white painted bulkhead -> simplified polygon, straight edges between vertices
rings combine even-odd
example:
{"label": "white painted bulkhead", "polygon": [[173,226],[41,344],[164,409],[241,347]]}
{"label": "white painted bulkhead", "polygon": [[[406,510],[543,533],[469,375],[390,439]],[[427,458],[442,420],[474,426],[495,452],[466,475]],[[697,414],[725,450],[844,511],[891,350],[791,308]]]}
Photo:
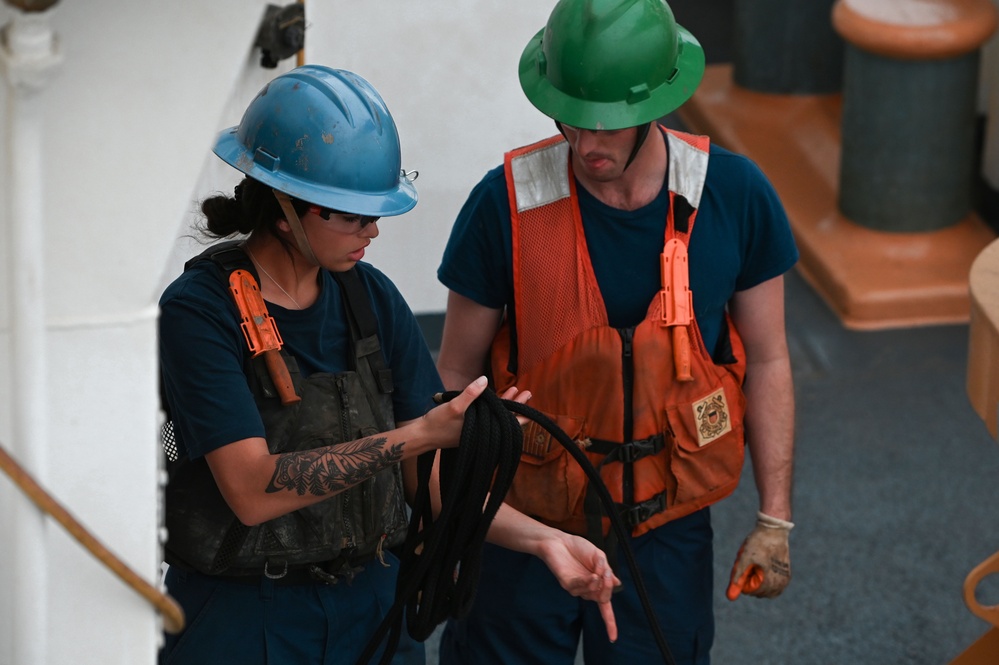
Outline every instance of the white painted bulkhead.
{"label": "white painted bulkhead", "polygon": [[[268,79],[296,64],[292,57],[273,69],[262,68],[252,42],[267,3],[258,0],[62,1],[43,15],[54,34],[59,60],[45,84],[26,102],[6,79],[0,91],[3,160],[0,169],[0,283],[0,443],[108,549],[146,580],[159,584],[158,412],[155,304],[161,290],[198,246],[186,238],[199,199],[215,190],[230,191],[238,176],[209,152],[217,130],[237,123],[244,107]],[[420,205],[404,217],[384,221],[367,258],[394,278],[416,312],[442,312],[446,295],[434,275],[452,220],[469,190],[506,149],[552,132],[551,123],[532,109],[520,93],[516,73],[520,50],[546,19],[551,3],[523,0],[315,1],[307,2],[306,61],[354,70],[369,79],[384,96],[401,131],[404,167],[419,170]],[[101,564],[0,474],[0,665],[154,663],[161,621],[149,604]],[[36,335],[14,334],[14,269],[22,270],[26,260],[42,272]],[[16,156],[32,139],[16,128],[15,104],[30,111],[31,126],[37,127],[37,178],[28,173],[30,193],[17,198],[9,170],[31,163]],[[14,229],[25,217],[18,201],[29,201],[40,221],[38,257],[13,256]],[[44,376],[30,378],[34,393],[17,384],[15,355],[38,354],[30,367],[42,367]],[[22,11],[0,2],[0,26],[23,17]],[[41,426],[31,427],[30,413],[41,414]],[[35,434],[16,436],[18,422]]]}

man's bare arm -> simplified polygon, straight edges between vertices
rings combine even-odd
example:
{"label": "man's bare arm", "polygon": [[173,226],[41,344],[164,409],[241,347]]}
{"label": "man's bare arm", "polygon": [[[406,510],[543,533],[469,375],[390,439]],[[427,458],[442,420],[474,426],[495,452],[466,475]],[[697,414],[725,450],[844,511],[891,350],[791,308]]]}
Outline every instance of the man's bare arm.
{"label": "man's bare arm", "polygon": [[490,346],[500,325],[503,310],[488,308],[451,290],[448,296],[447,308],[440,352],[438,356],[437,367],[446,388],[456,389],[467,384],[466,376],[473,378],[485,373],[489,359]]}
{"label": "man's bare arm", "polygon": [[746,429],[754,475],[759,495],[761,512],[783,520],[791,520],[791,501],[794,439],[794,393],[784,319],[784,298],[783,277],[779,276],[734,296],[731,309],[734,321],[745,345],[747,356],[747,370],[745,388],[747,400]]}

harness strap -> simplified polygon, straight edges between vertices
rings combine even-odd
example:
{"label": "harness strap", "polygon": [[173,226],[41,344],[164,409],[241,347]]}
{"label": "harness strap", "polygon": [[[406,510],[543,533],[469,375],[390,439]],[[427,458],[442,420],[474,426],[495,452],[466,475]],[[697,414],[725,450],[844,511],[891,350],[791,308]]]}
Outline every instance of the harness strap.
{"label": "harness strap", "polygon": [[628,508],[623,508],[620,512],[622,520],[629,528],[633,529],[643,522],[651,518],[655,515],[666,510],[667,504],[667,493],[664,491],[644,501],[639,502]]}
{"label": "harness strap", "polygon": [[[598,472],[606,463],[617,462],[626,464],[626,474],[638,460],[657,454],[666,447],[665,437],[661,432],[647,438],[623,443],[599,439],[591,439],[587,451],[606,455],[596,468]],[[616,534],[612,531],[605,537],[603,533],[602,518],[604,514],[604,508],[594,487],[589,483],[584,498],[584,510],[587,520],[587,539],[604,550],[612,567],[616,568],[616,553],[618,542]],[[616,511],[621,520],[629,529],[633,529],[653,515],[666,509],[666,491],[649,499],[635,504],[615,503]]]}
{"label": "harness strap", "polygon": [[648,456],[657,454],[665,448],[666,444],[665,437],[661,432],[647,438],[626,443],[619,443],[606,440],[592,438],[586,451],[607,455],[601,464],[617,461],[629,464]]}
{"label": "harness strap", "polygon": [[379,395],[379,404],[373,404],[373,410],[384,422],[378,424],[388,430],[394,427],[391,406],[391,394],[394,388],[391,369],[387,366],[378,336],[377,321],[368,295],[360,279],[355,267],[347,271],[332,273],[342,290],[345,298],[347,318],[351,333],[351,346],[354,356],[354,364],[369,395]]}
{"label": "harness strap", "polygon": [[351,341],[357,360],[365,360],[371,365],[370,370],[380,393],[390,393],[394,390],[391,371],[387,366],[383,355],[378,337],[377,322],[367,294],[355,268],[343,272],[332,273],[343,290],[347,304],[347,315],[351,330]]}
{"label": "harness strap", "polygon": [[248,270],[259,283],[259,276],[254,265],[242,248],[242,240],[232,240],[216,244],[208,248],[198,255],[188,260],[184,265],[185,271],[200,261],[208,260],[215,264],[222,272],[224,276],[223,282],[228,286],[228,278],[230,273],[237,269]]}

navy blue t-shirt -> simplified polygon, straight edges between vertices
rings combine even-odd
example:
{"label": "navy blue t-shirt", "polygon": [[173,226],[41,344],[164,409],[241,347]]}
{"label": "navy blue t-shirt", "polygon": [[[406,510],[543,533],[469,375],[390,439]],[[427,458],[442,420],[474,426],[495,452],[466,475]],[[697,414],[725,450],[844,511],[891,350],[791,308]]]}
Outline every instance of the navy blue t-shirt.
{"label": "navy blue t-shirt", "polygon": [[[195,459],[224,445],[250,437],[265,437],[265,430],[243,371],[246,342],[239,326],[238,312],[226,285],[220,279],[212,262],[201,261],[177,278],[161,296],[159,328],[160,361],[165,397],[170,405],[179,451]],[[420,417],[433,406],[432,396],[443,389],[430,353],[412,311],[390,279],[368,263],[356,264],[361,281],[371,297],[382,350],[392,371],[394,416],[400,422]],[[341,289],[330,273],[320,270],[321,294],[315,304],[301,311],[266,303],[288,352],[296,358],[304,378],[315,372],[337,372],[349,369],[349,332]]]}
{"label": "navy blue t-shirt", "polygon": [[[689,245],[690,284],[696,318],[707,349],[715,349],[727,304],[735,291],[749,289],[789,270],[797,261],[798,253],[783,206],[769,181],[751,160],[714,145],[710,149],[707,177]],[[666,183],[655,200],[635,211],[618,210],[601,202],[576,181],[586,243],[612,328],[632,327],[644,319],[650,304],[661,288],[660,257],[663,248],[669,197]],[[507,189],[502,165],[488,172],[472,191],[457,218],[438,271],[438,279],[450,289],[488,308],[513,308],[511,224]]]}

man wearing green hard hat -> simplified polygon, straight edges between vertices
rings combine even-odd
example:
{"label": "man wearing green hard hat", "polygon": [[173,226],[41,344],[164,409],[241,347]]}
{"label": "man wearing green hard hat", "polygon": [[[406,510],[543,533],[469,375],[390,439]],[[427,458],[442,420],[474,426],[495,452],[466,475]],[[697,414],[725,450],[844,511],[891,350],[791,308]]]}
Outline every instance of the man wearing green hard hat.
{"label": "man wearing green hard hat", "polygon": [[[618,639],[609,640],[600,606],[568,597],[548,570],[529,556],[487,545],[476,602],[468,616],[448,624],[441,642],[441,665],[505,663],[573,664],[581,639],[586,663],[666,662],[707,664],[714,634],[711,505],[732,493],[740,478],[747,444],[760,501],[758,514],[744,516],[748,535],[735,558],[726,595],[778,596],[789,583],[794,397],[783,310],[783,276],[799,257],[782,203],[756,164],[697,136],[669,129],[656,122],[691,98],[704,73],[704,51],[663,0],[561,0],[522,54],[518,75],[526,97],[559,128],[557,135],[514,150],[474,188],[456,220],[437,276],[450,291],[438,368],[448,388],[462,387],[486,368],[497,391],[513,385],[533,393],[532,406],[550,415],[587,455],[613,499],[629,542],[623,543],[582,469],[545,431],[526,425],[522,460],[506,503],[537,521],[591,539],[608,553],[623,584],[611,601]],[[633,551],[638,576],[627,564]]]}

